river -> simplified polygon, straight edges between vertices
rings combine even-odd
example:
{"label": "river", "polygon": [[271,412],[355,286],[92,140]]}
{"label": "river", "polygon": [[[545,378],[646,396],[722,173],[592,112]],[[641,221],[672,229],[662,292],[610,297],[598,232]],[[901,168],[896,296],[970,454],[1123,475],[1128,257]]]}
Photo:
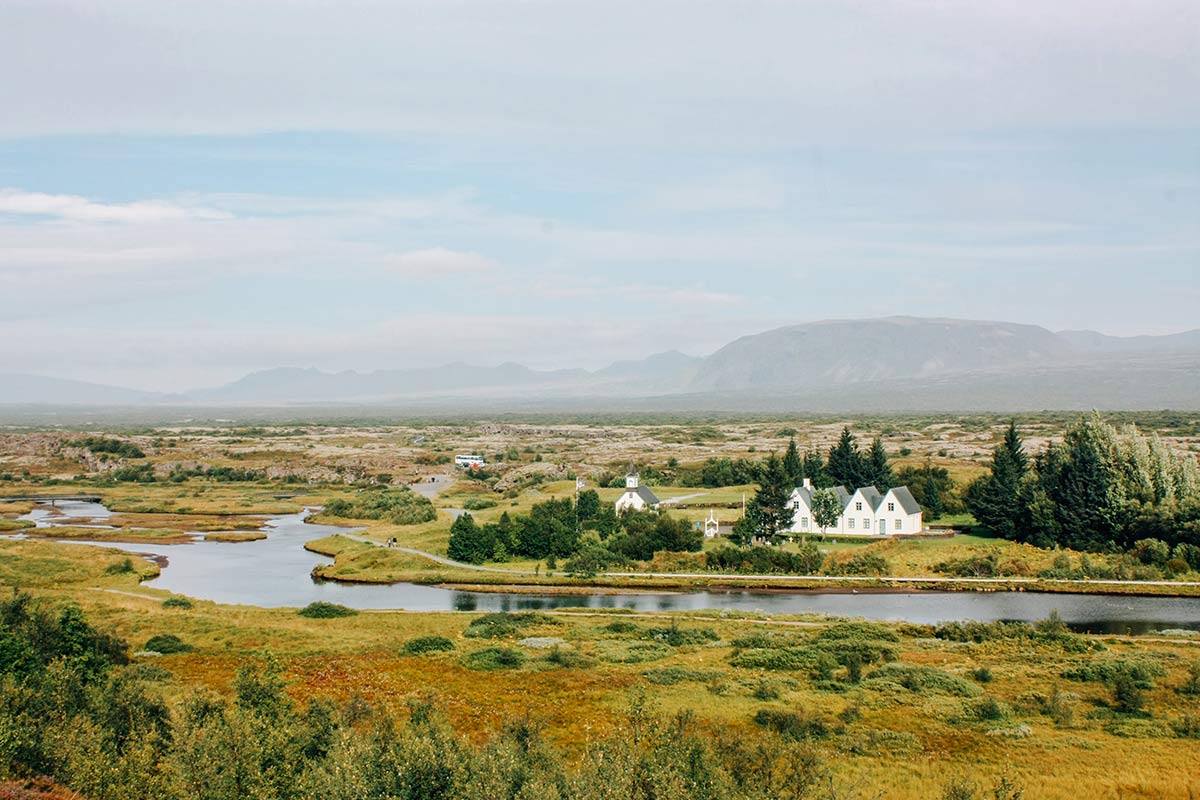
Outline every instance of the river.
{"label": "river", "polygon": [[[1074,630],[1097,633],[1141,633],[1170,628],[1200,629],[1200,598],[1119,596],[1000,591],[990,593],[915,591],[846,593],[728,591],[558,595],[531,593],[496,593],[465,591],[407,583],[368,585],[315,580],[309,575],[313,567],[332,560],[304,549],[304,542],[345,531],[345,528],[305,523],[306,512],[272,517],[265,528],[267,539],[240,543],[198,541],[186,544],[92,543],[126,550],[167,563],[160,576],[145,584],[198,599],[265,607],[300,607],[314,601],[334,602],[360,609],[401,609],[413,611],[514,611],[563,607],[624,608],[642,611],[721,609],[775,613],[818,613],[890,621],[933,623],[954,620],[999,621],[1036,621],[1056,610]],[[102,525],[111,512],[97,503],[60,502],[58,508],[66,517],[91,519],[91,524]],[[39,507],[25,517],[43,526],[56,524],[50,509]]]}

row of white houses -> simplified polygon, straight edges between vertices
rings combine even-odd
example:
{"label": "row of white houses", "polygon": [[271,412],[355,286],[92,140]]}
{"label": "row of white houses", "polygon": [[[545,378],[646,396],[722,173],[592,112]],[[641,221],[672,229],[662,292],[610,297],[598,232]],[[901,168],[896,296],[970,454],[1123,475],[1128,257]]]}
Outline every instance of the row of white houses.
{"label": "row of white houses", "polygon": [[[812,511],[812,496],[816,490],[809,479],[804,479],[803,485],[793,491],[788,504],[794,512],[790,533],[808,533],[871,536],[883,536],[921,533],[924,529],[922,509],[906,486],[890,488],[883,494],[874,486],[859,487],[852,494],[843,486],[833,487],[842,509],[835,525],[823,528],[817,524]],[[617,514],[626,509],[640,510],[658,507],[659,500],[648,487],[640,484],[637,470],[631,464],[626,476],[626,490],[614,504]],[[712,517],[713,526],[706,524],[706,534],[711,528],[715,536],[716,520]]]}
{"label": "row of white houses", "polygon": [[890,488],[883,494],[874,486],[859,487],[852,494],[843,486],[835,486],[832,490],[838,497],[842,510],[835,524],[824,528],[817,524],[812,511],[812,496],[817,491],[806,478],[802,486],[795,488],[788,504],[794,510],[793,523],[789,530],[796,533],[812,533],[849,535],[880,536],[920,533],[923,529],[923,514],[920,506],[906,486]]}

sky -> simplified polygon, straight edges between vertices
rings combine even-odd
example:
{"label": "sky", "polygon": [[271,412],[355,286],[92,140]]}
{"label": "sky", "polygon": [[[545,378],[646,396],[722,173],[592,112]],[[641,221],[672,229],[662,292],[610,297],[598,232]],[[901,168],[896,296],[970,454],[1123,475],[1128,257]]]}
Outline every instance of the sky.
{"label": "sky", "polygon": [[1200,8],[1195,0],[1002,0],[680,1],[448,0],[379,2],[363,0],[3,0],[0,14],[0,373],[36,373],[168,392],[221,384],[256,369],[290,366],[364,370],[469,363],[592,368],[673,348],[703,356],[739,336],[819,319],[910,315],[1002,320],[1123,335],[1168,333],[1200,327]]}

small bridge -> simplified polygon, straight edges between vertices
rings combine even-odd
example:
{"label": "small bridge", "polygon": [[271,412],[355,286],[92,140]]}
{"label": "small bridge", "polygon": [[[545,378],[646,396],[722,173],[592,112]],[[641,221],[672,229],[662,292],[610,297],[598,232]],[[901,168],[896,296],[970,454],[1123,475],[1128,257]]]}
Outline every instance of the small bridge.
{"label": "small bridge", "polygon": [[46,494],[44,495],[0,496],[0,502],[30,502],[47,503],[53,506],[59,501],[68,502],[77,502],[100,503],[102,499],[101,495],[93,494]]}

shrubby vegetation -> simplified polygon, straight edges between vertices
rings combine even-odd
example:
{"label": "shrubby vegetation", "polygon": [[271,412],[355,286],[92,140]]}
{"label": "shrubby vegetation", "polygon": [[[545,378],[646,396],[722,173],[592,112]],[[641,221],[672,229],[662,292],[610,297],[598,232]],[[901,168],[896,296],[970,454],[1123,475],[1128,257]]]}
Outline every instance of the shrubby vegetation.
{"label": "shrubby vegetation", "polygon": [[103,454],[116,456],[122,458],[140,459],[145,457],[145,452],[131,442],[114,438],[100,437],[85,437],[70,443],[76,447],[86,449],[95,454]]}
{"label": "shrubby vegetation", "polygon": [[327,619],[354,616],[358,614],[357,610],[338,604],[321,601],[315,601],[296,612],[300,616],[313,619]]}
{"label": "shrubby vegetation", "polygon": [[[160,683],[170,677],[163,670],[125,667],[127,646],[94,630],[75,609],[52,609],[20,595],[0,603],[0,673],[0,776],[47,775],[91,800],[272,800],[389,798],[411,800],[480,800],[554,797],[563,800],[596,800],[616,796],[640,800],[741,799],[828,798],[829,770],[813,751],[789,740],[812,738],[813,732],[778,715],[761,719],[767,729],[779,731],[758,742],[702,728],[687,715],[660,721],[639,700],[610,736],[594,740],[580,762],[566,757],[544,741],[538,728],[528,721],[510,722],[481,746],[456,735],[436,708],[424,700],[411,701],[404,724],[358,698],[341,707],[321,697],[301,706],[291,700],[275,660],[237,671],[231,701],[204,689],[185,696],[174,712],[164,700]],[[466,658],[472,668],[503,669],[527,662],[525,654],[505,648],[485,648]]]}
{"label": "shrubby vegetation", "polygon": [[324,508],[324,513],[340,518],[385,520],[401,526],[429,522],[437,519],[437,511],[429,499],[406,488],[380,488],[363,491],[350,500],[338,498],[329,501]]}
{"label": "shrubby vegetation", "polygon": [[451,651],[455,649],[455,643],[447,637],[436,635],[428,635],[412,639],[405,643],[401,649],[403,655],[420,655],[430,653]]}
{"label": "shrubby vegetation", "polygon": [[580,493],[578,505],[569,498],[547,500],[533,505],[528,515],[502,514],[497,522],[478,525],[470,514],[461,514],[451,526],[448,552],[449,558],[470,563],[506,560],[510,555],[534,559],[567,558],[569,571],[587,574],[630,560],[650,560],[656,552],[699,552],[704,536],[687,521],[657,511],[626,511],[618,518],[609,506],[601,506],[595,490]]}

